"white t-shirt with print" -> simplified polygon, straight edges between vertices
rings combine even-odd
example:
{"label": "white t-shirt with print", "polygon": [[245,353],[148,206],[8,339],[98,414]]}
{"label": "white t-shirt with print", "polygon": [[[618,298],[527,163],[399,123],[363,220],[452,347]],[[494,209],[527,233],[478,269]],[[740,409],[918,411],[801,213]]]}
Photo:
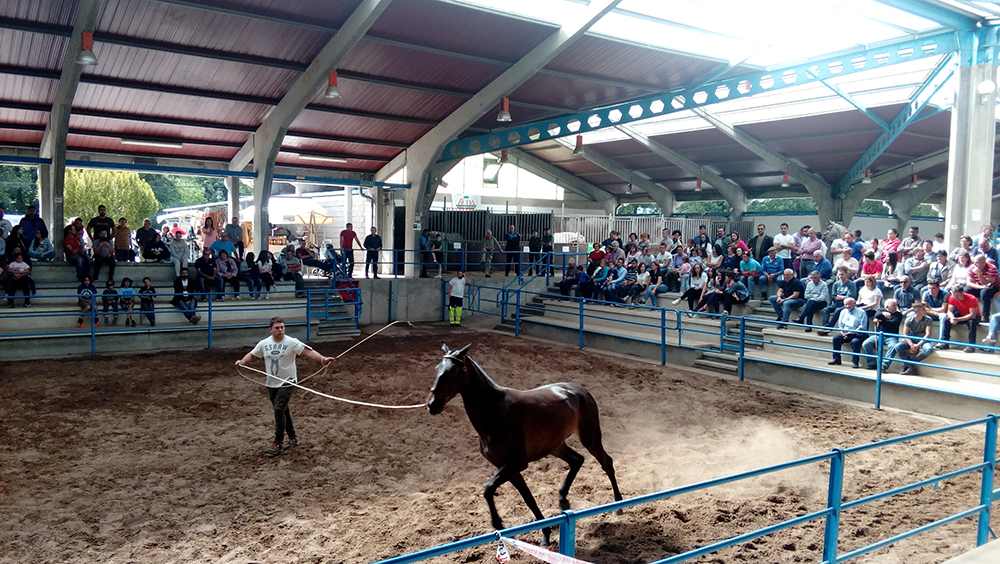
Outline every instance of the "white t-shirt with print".
{"label": "white t-shirt with print", "polygon": [[265,359],[265,371],[268,375],[265,385],[269,387],[281,387],[285,385],[282,380],[293,383],[297,383],[296,359],[308,346],[296,338],[285,335],[281,341],[277,341],[271,336],[259,342],[252,351],[253,356]]}

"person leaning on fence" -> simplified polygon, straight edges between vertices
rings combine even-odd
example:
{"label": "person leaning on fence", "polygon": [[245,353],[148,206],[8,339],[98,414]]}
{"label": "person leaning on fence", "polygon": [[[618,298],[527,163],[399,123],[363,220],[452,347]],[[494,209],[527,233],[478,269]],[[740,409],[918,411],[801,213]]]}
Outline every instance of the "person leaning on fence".
{"label": "person leaning on fence", "polygon": [[195,296],[195,291],[194,284],[188,276],[188,268],[182,268],[179,276],[175,278],[173,285],[174,295],[170,302],[176,307],[181,310],[186,319],[192,324],[197,325],[200,321],[200,316],[196,315],[197,300]]}
{"label": "person leaning on fence", "polygon": [[769,298],[769,300],[776,314],[776,321],[781,322],[776,329],[783,329],[787,326],[783,323],[788,321],[792,310],[801,307],[805,304],[804,294],[805,288],[801,281],[796,277],[793,269],[785,269],[782,280],[778,282],[778,288],[777,293]]}
{"label": "person leaning on fence", "polygon": [[882,370],[887,371],[895,354],[895,347],[899,340],[899,328],[904,319],[903,313],[901,312],[895,299],[890,298],[884,302],[884,308],[880,310],[871,317],[876,335],[869,335],[862,344],[865,353],[872,356],[866,357],[866,369],[873,370],[877,368],[877,347],[880,334],[883,341],[883,359]]}
{"label": "person leaning on fence", "polygon": [[[965,325],[968,329],[968,346],[964,348],[964,352],[969,353],[975,352],[976,338],[980,319],[978,299],[962,286],[956,286],[952,290],[947,302],[948,306],[947,314],[941,319],[940,330],[940,341],[950,341],[952,327],[959,324]],[[939,350],[946,350],[950,348],[948,343],[939,343],[934,347]]]}
{"label": "person leaning on fence", "polygon": [[449,314],[449,321],[451,326],[460,326],[461,322],[464,297],[467,281],[463,270],[459,269],[454,277],[448,282],[447,289],[449,300],[448,306]]}
{"label": "person leaning on fence", "polygon": [[[844,306],[844,301],[848,298],[857,299],[857,289],[853,281],[849,280],[849,271],[846,267],[842,266],[837,269],[837,279],[832,282],[829,287],[830,304],[823,308],[822,313],[822,324],[824,328],[831,328],[838,321],[840,313]],[[817,332],[818,335],[825,336],[829,334],[828,330],[824,329]]]}
{"label": "person leaning on fence", "polygon": [[867,314],[861,309],[856,307],[856,301],[852,298],[846,298],[844,302],[844,307],[836,324],[837,333],[833,339],[833,359],[828,365],[842,365],[840,350],[844,343],[850,343],[853,352],[852,363],[852,368],[859,368],[859,356],[865,336],[861,332],[867,324]]}
{"label": "person leaning on fence", "polygon": [[[933,352],[933,344],[927,341],[931,336],[933,320],[927,315],[927,305],[922,301],[918,301],[911,305],[912,312],[907,315],[901,331],[899,340],[894,349],[893,356],[903,359],[917,362],[921,362]],[[903,375],[918,374],[917,366],[909,364],[903,364],[901,371]]]}
{"label": "person leaning on fence", "polygon": [[[143,285],[138,291],[140,298],[140,310],[146,317],[151,327],[156,327],[155,312],[155,302],[156,290],[152,285],[151,280],[148,276],[143,278]],[[142,318],[140,314],[140,323]]]}

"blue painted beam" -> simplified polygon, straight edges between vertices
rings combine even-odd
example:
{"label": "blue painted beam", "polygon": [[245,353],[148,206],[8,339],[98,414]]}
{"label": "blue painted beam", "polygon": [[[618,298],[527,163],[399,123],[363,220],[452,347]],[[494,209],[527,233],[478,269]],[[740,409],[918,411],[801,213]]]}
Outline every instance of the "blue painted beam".
{"label": "blue painted beam", "polygon": [[918,120],[918,117],[930,100],[955,72],[953,57],[944,57],[917,89],[910,101],[901,111],[886,130],[880,135],[832,189],[832,198],[841,198],[863,177],[865,172],[875,161],[899,136],[910,124]]}
{"label": "blue painted beam", "polygon": [[438,162],[442,162],[474,155],[606,128],[745,97],[896,64],[956,52],[959,48],[959,34],[951,31],[921,38],[902,41],[880,47],[853,52],[790,66],[712,82],[678,91],[658,94],[590,111],[551,118],[455,140],[446,145]]}
{"label": "blue painted beam", "polygon": [[880,3],[960,31],[975,29],[980,20],[974,17],[965,15],[953,10],[921,0],[875,0]]}
{"label": "blue painted beam", "polygon": [[869,109],[859,102],[847,92],[836,85],[824,79],[822,83],[861,112],[884,130],[888,129],[889,127],[882,119],[868,110]]}

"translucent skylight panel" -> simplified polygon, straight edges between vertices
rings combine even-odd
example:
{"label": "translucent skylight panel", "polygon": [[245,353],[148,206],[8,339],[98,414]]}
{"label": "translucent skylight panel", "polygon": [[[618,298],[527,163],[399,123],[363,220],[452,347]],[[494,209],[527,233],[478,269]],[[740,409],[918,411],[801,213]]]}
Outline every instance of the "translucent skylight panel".
{"label": "translucent skylight panel", "polygon": [[935,22],[873,0],[849,0],[842,5],[841,9],[846,10],[858,15],[898,26],[907,29],[917,31],[929,29],[940,26]]}
{"label": "translucent skylight panel", "polygon": [[734,56],[742,58],[752,52],[752,46],[741,40],[716,36],[693,29],[671,26],[618,13],[609,13],[591,28],[592,32],[647,45],[719,60],[732,61]]}

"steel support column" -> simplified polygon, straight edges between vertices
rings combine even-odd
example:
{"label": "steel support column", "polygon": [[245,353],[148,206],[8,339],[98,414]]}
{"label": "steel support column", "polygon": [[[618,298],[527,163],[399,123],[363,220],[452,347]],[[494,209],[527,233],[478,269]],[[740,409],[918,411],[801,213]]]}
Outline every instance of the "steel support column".
{"label": "steel support column", "polygon": [[240,178],[231,176],[225,178],[225,183],[227,190],[228,200],[228,219],[235,217],[239,217],[240,207],[239,201],[240,195]]}
{"label": "steel support column", "polygon": [[[898,191],[888,201],[892,213],[897,216],[897,231],[901,237],[905,236],[907,225],[915,208],[924,202],[926,198],[946,187],[947,183],[947,177],[940,177],[928,181],[912,189],[902,189]],[[928,234],[924,238],[931,238]]]}

